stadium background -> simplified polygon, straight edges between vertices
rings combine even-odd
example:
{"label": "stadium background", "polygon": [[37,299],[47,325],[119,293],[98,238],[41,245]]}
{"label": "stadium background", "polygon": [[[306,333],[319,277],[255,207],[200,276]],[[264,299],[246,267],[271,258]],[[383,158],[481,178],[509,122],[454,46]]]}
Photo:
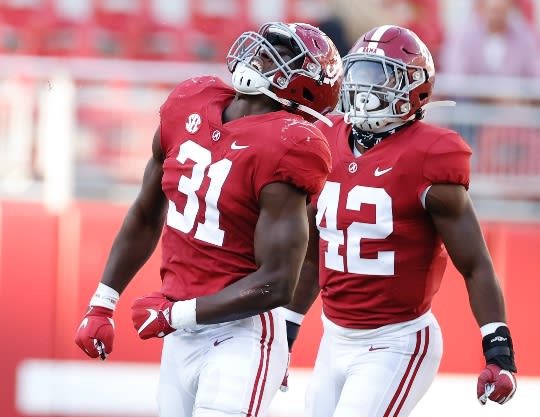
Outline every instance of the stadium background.
{"label": "stadium background", "polygon": [[[113,238],[138,185],[157,123],[159,106],[176,82],[196,74],[215,74],[229,79],[223,60],[230,44],[241,31],[256,29],[261,21],[276,20],[323,22],[334,4],[331,0],[286,0],[1,0],[0,5],[0,329],[0,413],[1,417],[38,416],[155,416],[155,393],[161,341],[139,341],[129,319],[130,300],[158,286],[159,249],[122,296],[115,319],[117,330],[114,352],[106,362],[88,360],[73,343],[74,333],[98,279]],[[479,333],[470,312],[463,281],[450,265],[434,306],[445,336],[445,353],[436,382],[411,417],[443,416],[509,416],[532,415],[540,388],[540,365],[535,354],[540,343],[536,302],[540,290],[538,250],[540,237],[540,79],[515,76],[460,76],[439,72],[436,85],[436,97],[457,99],[458,107],[432,110],[427,120],[459,130],[475,149],[471,190],[507,301],[508,317],[517,349],[519,389],[514,400],[503,407],[491,403],[482,408],[475,400],[476,375],[483,365]],[[320,337],[319,304],[308,315],[293,354],[289,393],[278,393],[269,417],[294,417],[302,415],[303,395]],[[392,2],[412,5],[427,12],[419,22],[410,22],[419,32],[438,25],[443,35],[458,27],[463,17],[471,13],[471,0],[414,0]],[[538,32],[540,1],[518,1],[526,19]],[[359,14],[363,5],[386,0],[348,1]]]}

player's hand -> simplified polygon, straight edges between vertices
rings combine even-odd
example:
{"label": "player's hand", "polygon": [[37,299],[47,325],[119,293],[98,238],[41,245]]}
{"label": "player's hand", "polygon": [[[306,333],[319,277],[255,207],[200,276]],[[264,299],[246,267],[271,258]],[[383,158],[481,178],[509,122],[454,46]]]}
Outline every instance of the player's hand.
{"label": "player's hand", "polygon": [[153,292],[135,300],[132,306],[132,318],[134,326],[137,331],[140,338],[145,339],[156,337],[160,338],[165,336],[177,330],[171,326],[171,311],[174,303],[167,298],[160,292]]}
{"label": "player's hand", "polygon": [[114,323],[112,318],[113,310],[104,307],[96,306],[90,306],[79,327],[75,338],[75,342],[86,354],[92,358],[100,357],[104,361],[108,354],[112,353],[114,337]]}
{"label": "player's hand", "polygon": [[477,390],[477,397],[481,404],[485,404],[488,399],[498,403],[503,404],[510,400],[516,391],[517,385],[516,379],[514,374],[517,370],[514,358],[513,342],[509,330],[507,326],[498,326],[494,332],[483,337],[482,344],[484,355],[486,359],[486,367],[481,373],[478,379]]}
{"label": "player's hand", "polygon": [[486,404],[488,399],[503,405],[512,398],[517,388],[517,382],[513,373],[507,370],[501,369],[497,364],[488,364],[484,370],[480,374],[478,378],[477,389],[477,397],[482,405]]}

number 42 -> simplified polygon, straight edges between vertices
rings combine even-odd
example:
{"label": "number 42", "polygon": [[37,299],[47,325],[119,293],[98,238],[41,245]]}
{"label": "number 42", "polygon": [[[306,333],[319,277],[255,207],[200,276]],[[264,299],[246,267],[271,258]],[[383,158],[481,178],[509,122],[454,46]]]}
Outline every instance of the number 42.
{"label": "number 42", "polygon": [[[347,271],[356,274],[388,276],[394,275],[395,251],[378,251],[376,258],[363,258],[361,252],[361,239],[386,239],[393,231],[392,199],[384,189],[357,185],[347,193],[345,209],[359,211],[363,204],[373,204],[375,208],[376,218],[374,223],[351,222],[344,230],[338,229],[338,207],[341,188],[341,183],[327,181],[318,199],[316,221],[319,230],[320,238],[327,242],[327,248],[325,254],[325,266],[330,269],[345,272],[345,263],[344,256],[340,255],[338,250],[340,246],[346,245],[346,259]],[[321,226],[324,218],[327,226]]]}

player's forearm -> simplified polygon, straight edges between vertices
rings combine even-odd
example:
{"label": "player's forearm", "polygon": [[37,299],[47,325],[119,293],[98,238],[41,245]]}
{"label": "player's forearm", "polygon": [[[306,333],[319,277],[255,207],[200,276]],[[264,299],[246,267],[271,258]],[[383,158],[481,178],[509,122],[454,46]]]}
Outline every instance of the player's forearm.
{"label": "player's forearm", "polygon": [[468,293],[470,306],[474,316],[479,326],[493,322],[506,322],[506,317],[503,293],[496,278],[492,272],[486,271],[479,271],[471,273],[471,276],[465,279],[467,289]]}
{"label": "player's forearm", "polygon": [[208,296],[198,297],[196,305],[196,318],[198,324],[210,324],[241,319],[261,313],[286,304],[291,300],[292,294],[297,276],[292,276],[293,272],[277,271],[265,271],[260,269],[230,285],[218,292]]}
{"label": "player's forearm", "polygon": [[301,314],[306,314],[315,301],[319,294],[320,290],[318,279],[318,265],[311,262],[305,262],[302,267],[301,274],[292,299],[290,303],[286,307],[288,309]]}

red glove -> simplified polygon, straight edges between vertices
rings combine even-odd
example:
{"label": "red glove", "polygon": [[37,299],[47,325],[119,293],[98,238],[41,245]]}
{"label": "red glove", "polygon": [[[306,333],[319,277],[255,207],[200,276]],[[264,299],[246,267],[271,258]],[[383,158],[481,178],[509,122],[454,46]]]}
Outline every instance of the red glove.
{"label": "red glove", "polygon": [[486,403],[488,398],[500,404],[503,404],[510,400],[516,391],[517,384],[516,379],[513,373],[507,370],[502,369],[497,365],[489,363],[479,376],[477,386],[477,397],[483,406]]}
{"label": "red glove", "polygon": [[136,299],[132,306],[132,318],[134,326],[138,333],[141,339],[147,339],[153,337],[163,337],[176,330],[171,325],[171,311],[174,303],[167,298],[160,292],[152,292],[152,293]]}
{"label": "red glove", "polygon": [[96,306],[90,306],[81,323],[77,331],[75,342],[86,354],[92,358],[96,358],[99,356],[103,361],[112,352],[114,337],[114,323],[112,318],[113,310],[104,307]]}

